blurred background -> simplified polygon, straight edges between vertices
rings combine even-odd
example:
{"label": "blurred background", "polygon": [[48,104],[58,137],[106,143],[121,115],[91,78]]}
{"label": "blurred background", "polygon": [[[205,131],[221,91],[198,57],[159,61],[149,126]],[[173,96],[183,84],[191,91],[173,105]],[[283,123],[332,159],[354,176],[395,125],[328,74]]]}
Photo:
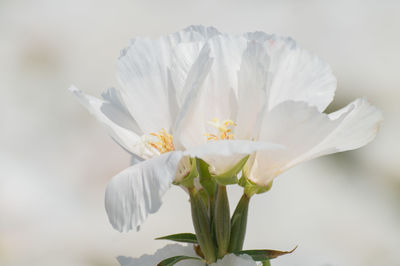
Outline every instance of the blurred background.
{"label": "blurred background", "polygon": [[[340,108],[355,98],[363,96],[384,111],[385,122],[375,141],[360,150],[324,157],[302,164],[281,175],[270,192],[254,198],[251,208],[246,243],[246,248],[267,248],[287,250],[299,245],[295,253],[273,261],[272,266],[400,266],[400,89],[399,69],[400,55],[400,1],[378,0],[280,0],[273,1],[259,0],[147,1],[125,0],[108,1],[102,0],[0,0],[0,88],[1,92],[0,117],[0,266],[87,266],[118,265],[115,256],[122,255],[136,257],[164,246],[168,242],[152,240],[158,236],[192,230],[187,195],[177,187],[169,191],[160,211],[149,218],[140,231],[121,234],[113,230],[107,219],[104,207],[104,191],[109,179],[129,165],[129,155],[110,139],[106,132],[77,101],[67,89],[72,84],[96,97],[107,87],[118,86],[115,76],[115,67],[119,52],[135,36],[142,35],[155,37],[174,32],[192,24],[213,25],[223,32],[236,33],[259,30],[293,37],[302,46],[313,51],[331,65],[339,81],[336,97],[329,110]],[[240,190],[232,190],[233,205],[240,195]]]}

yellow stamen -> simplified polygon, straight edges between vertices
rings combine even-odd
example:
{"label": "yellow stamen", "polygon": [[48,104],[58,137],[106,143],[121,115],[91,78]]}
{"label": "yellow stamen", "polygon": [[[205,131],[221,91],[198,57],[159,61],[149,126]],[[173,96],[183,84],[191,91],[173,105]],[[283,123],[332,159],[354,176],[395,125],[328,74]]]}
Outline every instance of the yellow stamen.
{"label": "yellow stamen", "polygon": [[215,118],[213,120],[206,122],[210,125],[216,128],[217,129],[219,134],[211,134],[209,133],[205,134],[208,140],[227,140],[234,139],[234,134],[230,133],[232,132],[232,127],[238,125],[233,121],[228,119],[221,122],[219,119]]}
{"label": "yellow stamen", "polygon": [[159,141],[149,141],[148,144],[152,147],[156,149],[161,153],[164,153],[172,151],[176,148],[174,148],[173,140],[173,136],[165,131],[165,129],[161,129],[159,132],[155,133],[150,133],[150,135],[157,137]]}

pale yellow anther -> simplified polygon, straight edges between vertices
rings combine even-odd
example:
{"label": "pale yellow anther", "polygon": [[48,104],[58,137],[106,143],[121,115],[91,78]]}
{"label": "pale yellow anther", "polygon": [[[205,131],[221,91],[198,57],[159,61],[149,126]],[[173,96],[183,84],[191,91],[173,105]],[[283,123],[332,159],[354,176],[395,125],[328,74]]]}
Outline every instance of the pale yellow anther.
{"label": "pale yellow anther", "polygon": [[161,153],[164,153],[172,151],[176,148],[174,148],[173,140],[173,136],[165,131],[165,129],[161,129],[159,132],[155,133],[150,133],[150,135],[157,137],[159,141],[149,141],[148,144],[152,147],[156,149]]}
{"label": "pale yellow anther", "polygon": [[232,127],[237,125],[236,124],[235,122],[231,120],[227,120],[221,121],[219,119],[215,118],[207,122],[210,125],[214,127],[218,130],[219,134],[218,135],[209,133],[205,134],[208,140],[227,140],[234,139],[234,134],[230,133],[232,132]]}

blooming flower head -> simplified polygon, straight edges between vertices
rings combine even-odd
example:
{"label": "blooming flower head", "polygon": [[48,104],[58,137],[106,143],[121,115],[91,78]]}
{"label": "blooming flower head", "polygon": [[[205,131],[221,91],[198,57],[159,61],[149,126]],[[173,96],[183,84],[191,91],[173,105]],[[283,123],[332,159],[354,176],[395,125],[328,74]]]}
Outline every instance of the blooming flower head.
{"label": "blooming flower head", "polygon": [[[333,99],[336,88],[336,80],[329,65],[310,52],[301,48],[290,38],[258,32],[252,32],[239,35],[220,34],[207,41],[216,58],[213,62],[218,69],[219,83],[209,81],[188,110],[189,115],[184,118],[180,139],[182,145],[189,147],[192,142],[203,143],[208,140],[224,138],[281,144],[285,149],[262,150],[252,153],[243,170],[244,176],[251,182],[262,187],[268,187],[276,176],[299,163],[324,155],[358,148],[370,142],[376,135],[382,119],[382,113],[363,98],[357,99],[345,107],[330,114],[322,113]],[[210,121],[207,125],[195,123],[205,120]],[[204,140],[203,135],[209,137]],[[218,168],[214,171],[218,175]]]}
{"label": "blooming flower head", "polygon": [[[132,155],[133,165],[113,178],[107,187],[105,203],[110,222],[118,231],[127,231],[142,224],[148,215],[157,211],[161,204],[162,197],[173,181],[178,183],[192,170],[192,162],[189,158],[200,158],[209,163],[216,172],[221,173],[228,171],[246,156],[257,150],[282,148],[278,145],[266,143],[259,143],[247,140],[233,140],[228,132],[222,133],[225,137],[209,142],[203,129],[212,119],[200,117],[190,117],[193,104],[203,91],[215,85],[230,89],[230,80],[221,73],[221,67],[217,62],[225,60],[219,49],[210,45],[210,40],[219,39],[221,34],[215,29],[210,27],[192,26],[177,33],[152,40],[145,38],[137,38],[122,52],[117,64],[117,72],[121,87],[120,91],[112,88],[103,93],[101,99],[84,94],[74,86],[70,88],[80,101],[109,131],[113,139]],[[200,132],[202,140],[194,142],[183,138],[188,127]],[[214,117],[220,117],[219,108],[215,108]],[[235,97],[231,95],[214,95],[229,98]],[[226,110],[231,111],[230,106],[226,106]],[[222,117],[231,115],[223,113]],[[191,122],[196,129],[190,127]],[[230,127],[229,122],[225,127]]]}
{"label": "blooming flower head", "polygon": [[344,108],[328,115],[322,112],[332,100],[336,87],[336,80],[329,66],[313,54],[299,47],[292,39],[258,32],[236,35],[224,34],[211,27],[191,26],[179,32],[153,40],[145,38],[137,38],[122,52],[117,65],[117,71],[121,89],[109,89],[98,99],[84,94],[74,87],[70,88],[81,101],[108,129],[113,139],[132,155],[133,165],[113,178],[108,185],[105,203],[110,222],[117,230],[126,231],[141,224],[149,214],[159,210],[162,197],[173,181],[178,182],[188,175],[192,168],[192,157],[201,158],[208,164],[211,175],[222,176],[228,172],[246,156],[250,155],[243,169],[243,177],[256,186],[268,187],[273,179],[283,171],[303,161],[327,154],[361,147],[373,139],[382,118],[381,113],[364,99],[358,99]]}

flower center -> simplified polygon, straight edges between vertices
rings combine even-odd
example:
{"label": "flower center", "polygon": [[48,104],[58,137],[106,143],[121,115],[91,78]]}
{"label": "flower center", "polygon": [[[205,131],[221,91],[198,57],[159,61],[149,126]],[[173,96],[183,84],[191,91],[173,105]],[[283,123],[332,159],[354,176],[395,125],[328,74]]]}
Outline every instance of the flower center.
{"label": "flower center", "polygon": [[148,144],[152,147],[158,150],[161,154],[164,153],[166,153],[175,150],[173,142],[173,136],[165,131],[165,129],[162,129],[156,133],[150,133],[150,135],[155,136],[157,139],[157,141],[149,141]]}
{"label": "flower center", "polygon": [[215,118],[213,120],[206,122],[210,125],[214,127],[218,130],[218,134],[214,134],[206,133],[205,136],[206,136],[208,140],[227,140],[234,139],[234,134],[230,133],[232,132],[232,128],[237,125],[234,121],[230,120],[226,120],[220,121],[219,119]]}

